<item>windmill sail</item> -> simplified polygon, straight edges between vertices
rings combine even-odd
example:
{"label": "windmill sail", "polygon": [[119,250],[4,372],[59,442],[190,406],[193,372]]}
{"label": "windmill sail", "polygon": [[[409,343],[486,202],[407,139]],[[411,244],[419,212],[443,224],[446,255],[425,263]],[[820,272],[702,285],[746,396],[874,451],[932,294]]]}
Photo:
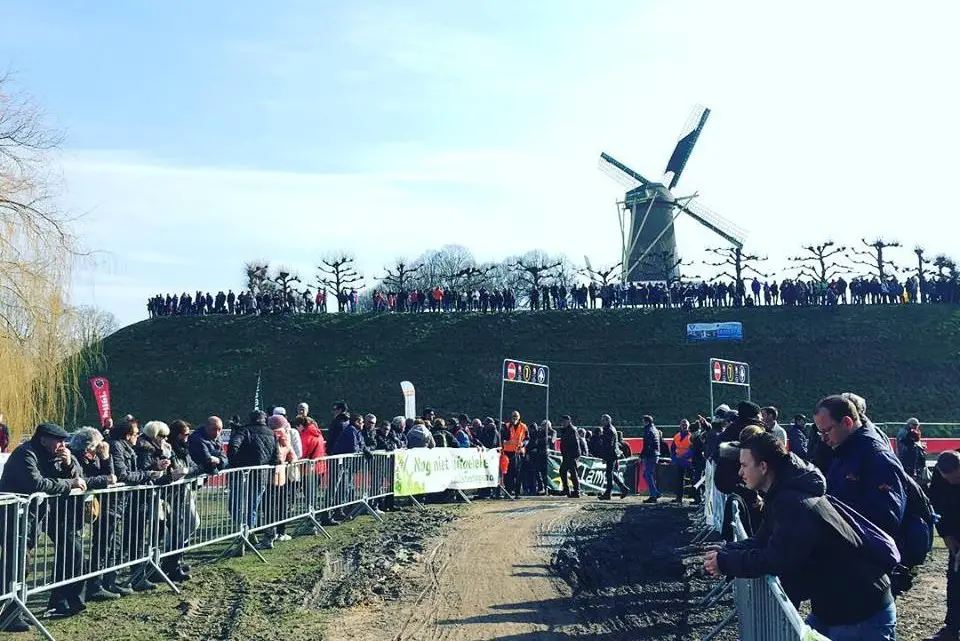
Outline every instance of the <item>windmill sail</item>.
{"label": "windmill sail", "polygon": [[667,173],[674,173],[668,188],[672,190],[678,182],[693,149],[700,135],[711,110],[703,107],[697,107],[684,129],[686,133],[682,134],[672,154],[665,171]]}
{"label": "windmill sail", "polygon": [[744,230],[735,224],[708,208],[695,202],[691,202],[681,207],[682,211],[690,216],[706,227],[737,247],[742,247],[747,234]]}
{"label": "windmill sail", "polygon": [[601,153],[600,162],[600,168],[606,173],[623,184],[629,189],[633,189],[651,182],[640,174],[636,172],[606,153]]}

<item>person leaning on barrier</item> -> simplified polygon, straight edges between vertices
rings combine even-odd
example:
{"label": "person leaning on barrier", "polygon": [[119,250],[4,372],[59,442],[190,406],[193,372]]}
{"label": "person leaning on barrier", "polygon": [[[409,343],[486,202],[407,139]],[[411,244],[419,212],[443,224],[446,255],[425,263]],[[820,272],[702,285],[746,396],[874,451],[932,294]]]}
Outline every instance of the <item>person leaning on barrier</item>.
{"label": "person leaning on barrier", "polygon": [[943,628],[931,637],[927,641],[958,641],[960,637],[960,454],[956,451],[944,451],[938,457],[930,485],[929,496],[934,508],[940,517],[936,527],[949,553],[946,572],[947,576],[946,592],[947,610]]}
{"label": "person leaning on barrier", "polygon": [[[722,493],[739,497],[747,509],[749,516],[744,515],[744,525],[749,534],[759,524],[761,508],[756,492],[743,485],[739,473],[738,451],[733,450],[732,457],[724,455],[724,445],[737,441],[744,428],[756,427],[763,431],[767,431],[760,418],[760,408],[757,404],[747,401],[743,401],[738,404],[736,412],[728,413],[729,422],[719,437],[719,455],[716,460],[717,465],[714,480],[716,488]],[[730,520],[732,501],[727,499],[723,522],[728,525]],[[730,540],[730,530],[725,526],[723,534],[725,539]]]}
{"label": "person leaning on barrier", "polygon": [[187,441],[187,449],[192,460],[202,473],[210,475],[216,474],[229,466],[228,456],[222,452],[221,435],[223,428],[222,420],[216,416],[210,416],[204,425],[189,434]]}
{"label": "person leaning on barrier", "polygon": [[[147,514],[144,497],[139,493],[128,496],[121,494],[110,500],[105,512],[107,518],[115,524],[123,523],[122,537],[111,537],[108,544],[107,557],[111,565],[143,556],[146,531],[144,522]],[[157,471],[146,472],[138,469],[136,453],[134,447],[140,435],[138,423],[134,420],[124,420],[112,428],[110,434],[110,455],[118,482],[133,486],[151,485],[163,476],[163,472]],[[109,572],[102,577],[102,586],[110,592],[125,595],[137,590],[148,590],[154,587],[152,583],[146,580],[141,568],[133,571],[132,586],[117,584],[117,572]]]}
{"label": "person leaning on barrier", "polygon": [[[68,445],[75,458],[79,463],[88,489],[103,489],[118,482],[110,458],[109,444],[98,430],[91,427],[82,427],[70,435]],[[116,519],[110,518],[108,514],[109,504],[117,498],[118,494],[109,494],[100,496],[96,502],[98,513],[93,521],[90,562],[90,571],[100,570],[105,564],[110,539],[116,535]],[[103,588],[101,574],[89,579],[86,584],[86,601],[104,601],[119,598],[120,594]],[[76,525],[82,528],[85,505],[82,498],[76,501]]]}
{"label": "person leaning on barrier", "polygon": [[[134,448],[137,458],[137,467],[140,471],[161,473],[160,477],[153,480],[155,485],[168,485],[185,477],[188,470],[175,466],[170,437],[170,427],[162,421],[149,421],[144,426]],[[172,510],[182,511],[184,507],[181,501],[181,487],[163,490],[158,513],[153,502],[145,501],[142,509],[146,523],[151,524],[159,530],[157,538],[158,542],[163,542],[171,535],[171,521],[167,517]],[[141,575],[136,575],[132,588],[137,589],[151,589],[153,574],[149,566],[144,564]],[[176,568],[167,566],[164,570],[171,570],[178,580],[185,580],[190,577]]]}
{"label": "person leaning on barrier", "polygon": [[[170,550],[186,546],[190,539],[199,527],[200,523],[193,484],[179,483],[172,486],[166,494],[167,507],[169,511],[168,524],[165,541],[166,549]],[[189,443],[192,432],[189,423],[178,419],[170,423],[169,443],[171,450],[171,469],[182,471],[186,478],[196,477],[203,472],[189,453]],[[183,563],[183,552],[164,557],[161,566],[165,574],[173,581],[180,582],[190,580],[189,567]]]}
{"label": "person leaning on barrier", "polygon": [[807,624],[834,641],[858,639],[865,641],[895,639],[896,609],[890,588],[890,581],[884,570],[872,562],[862,540],[826,497],[826,483],[818,469],[786,451],[783,446],[771,433],[754,432],[735,445],[739,451],[741,476],[746,486],[764,497],[764,518],[755,534],[743,541],[708,548],[704,560],[705,569],[710,575],[750,578],[772,575],[778,577],[794,606],[809,598],[812,612]]}
{"label": "person leaning on barrier", "polygon": [[[71,454],[65,443],[68,433],[59,426],[51,422],[38,425],[31,439],[15,448],[5,463],[0,481],[0,493],[29,495],[41,492],[50,495],[67,495],[73,489],[85,490],[86,486],[79,463]],[[55,549],[76,552],[76,536],[69,532],[59,533],[59,524],[48,513],[50,502],[45,501],[36,507],[27,520],[27,530],[18,541],[12,528],[5,528],[3,535],[3,576],[7,584],[2,587],[6,593],[15,579],[13,568],[19,545],[24,538],[28,550],[34,549],[37,541],[37,527],[42,525],[55,544]],[[10,618],[4,630],[11,632],[21,632],[29,630],[29,626],[20,613],[14,614],[8,606],[0,616],[0,621]],[[85,607],[78,594],[66,606],[64,614],[74,614]],[[9,505],[2,516],[2,521],[5,525],[18,517],[16,505]],[[61,561],[61,573],[66,564]]]}
{"label": "person leaning on barrier", "polygon": [[406,440],[405,417],[401,416],[396,416],[391,421],[389,434],[395,445],[395,449],[405,449],[407,446]]}

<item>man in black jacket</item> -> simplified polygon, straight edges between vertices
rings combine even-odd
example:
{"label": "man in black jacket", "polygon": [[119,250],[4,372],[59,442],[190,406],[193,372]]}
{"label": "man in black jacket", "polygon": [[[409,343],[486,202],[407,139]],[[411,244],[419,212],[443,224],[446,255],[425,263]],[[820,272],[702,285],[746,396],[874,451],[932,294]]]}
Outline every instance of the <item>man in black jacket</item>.
{"label": "man in black jacket", "polygon": [[[73,489],[85,490],[86,486],[79,463],[71,454],[65,443],[68,433],[59,426],[51,423],[44,423],[37,427],[32,439],[20,445],[10,454],[0,477],[0,492],[28,495],[41,492],[51,495],[67,495]],[[51,505],[62,505],[61,501],[45,501],[37,507],[36,517],[27,519],[25,538],[27,549],[32,550],[37,542],[37,526],[42,524],[47,534],[53,541],[53,548],[56,552],[55,565],[55,580],[60,581],[68,578],[81,571],[76,560],[83,558],[76,531],[69,527],[64,527],[62,510],[55,509],[52,515],[47,513]],[[14,581],[13,564],[20,541],[15,538],[13,528],[4,528],[4,576],[7,581]],[[63,602],[56,605],[57,614],[72,615],[85,609],[80,593],[84,584],[78,583],[64,595]],[[4,629],[10,632],[23,632],[29,630],[29,626],[19,612],[13,616]],[[2,509],[2,522],[9,523],[17,517],[17,505],[11,504]],[[0,620],[5,619],[10,610],[5,610]],[[11,585],[3,585],[4,590],[10,589]]]}
{"label": "man in black jacket", "polygon": [[774,575],[780,579],[787,594],[795,604],[807,599],[811,601],[811,614],[807,624],[831,639],[887,640],[895,638],[896,612],[888,576],[870,561],[862,540],[826,498],[825,478],[815,467],[786,452],[780,442],[770,434],[761,433],[740,443],[741,475],[747,487],[763,494],[765,501],[764,519],[755,536],[742,541],[708,549],[703,563],[709,574],[746,578]]}
{"label": "man in black jacket", "polygon": [[616,429],[612,424],[612,418],[605,413],[601,418],[601,424],[602,428],[601,437],[602,442],[601,449],[606,469],[606,483],[605,492],[599,498],[606,501],[611,498],[612,490],[614,483],[619,487],[621,498],[626,498],[629,493],[618,472],[618,463],[621,453]]}
{"label": "man in black jacket", "polygon": [[944,627],[928,640],[931,641],[957,641],[960,637],[960,454],[956,451],[946,451],[939,454],[930,485],[929,496],[935,511],[941,516],[936,527],[949,552],[946,591],[947,611]]}
{"label": "man in black jacket", "polygon": [[[256,410],[250,413],[247,425],[232,431],[228,445],[228,456],[231,468],[273,465],[279,464],[279,454],[278,443],[273,431],[268,427],[265,412]],[[274,472],[270,469],[250,470],[249,475],[239,475],[231,478],[231,506],[234,519],[252,528],[256,527],[259,508],[268,483]],[[250,489],[245,503],[243,499],[247,486]]]}
{"label": "man in black jacket", "polygon": [[[572,423],[570,415],[563,415],[561,419],[561,456],[560,475],[562,486],[562,491],[565,496],[576,498],[580,498],[580,484],[578,476],[577,464],[580,454],[580,441],[576,427]],[[573,486],[573,493],[570,492],[569,487],[571,481]]]}

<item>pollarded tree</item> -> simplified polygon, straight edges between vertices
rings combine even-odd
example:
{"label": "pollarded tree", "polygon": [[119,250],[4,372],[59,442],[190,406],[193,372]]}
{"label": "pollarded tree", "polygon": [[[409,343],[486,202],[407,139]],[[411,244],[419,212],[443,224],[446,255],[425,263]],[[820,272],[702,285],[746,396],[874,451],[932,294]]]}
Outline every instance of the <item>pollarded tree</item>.
{"label": "pollarded tree", "polygon": [[852,249],[853,254],[860,258],[851,258],[852,262],[870,269],[872,275],[876,276],[881,282],[887,280],[888,275],[893,275],[901,269],[896,263],[888,259],[889,253],[885,250],[901,247],[900,243],[895,241],[888,242],[878,237],[875,241],[869,242],[865,239],[860,240],[866,248],[862,250]]}
{"label": "pollarded tree", "polygon": [[849,272],[849,268],[836,257],[845,258],[848,247],[836,245],[833,241],[826,241],[816,245],[812,244],[801,246],[805,253],[788,259],[793,264],[793,269],[797,270],[799,277],[806,277],[818,283],[827,283]]}
{"label": "pollarded tree", "polygon": [[342,252],[325,256],[318,267],[317,283],[322,287],[331,289],[338,300],[338,311],[343,311],[344,305],[341,299],[341,294],[347,293],[347,288],[357,288],[362,286],[363,277],[355,269],[353,256]]}
{"label": "pollarded tree", "polygon": [[754,254],[744,253],[742,247],[723,247],[719,248],[707,248],[707,251],[716,255],[721,259],[717,262],[704,261],[705,265],[724,269],[711,280],[715,280],[724,277],[734,280],[735,292],[734,299],[735,305],[739,306],[743,304],[743,296],[746,292],[745,277],[751,275],[767,278],[770,276],[761,272],[755,267],[755,263],[767,260],[767,258]]}

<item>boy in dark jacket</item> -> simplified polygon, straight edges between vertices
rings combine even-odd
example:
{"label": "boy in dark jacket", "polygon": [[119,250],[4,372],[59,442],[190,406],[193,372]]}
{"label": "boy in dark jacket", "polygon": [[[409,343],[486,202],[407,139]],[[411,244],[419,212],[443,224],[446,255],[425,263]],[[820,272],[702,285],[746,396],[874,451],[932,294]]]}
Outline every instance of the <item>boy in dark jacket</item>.
{"label": "boy in dark jacket", "polygon": [[885,570],[874,565],[864,549],[862,540],[827,499],[824,478],[815,467],[786,452],[783,446],[772,434],[760,433],[740,443],[741,475],[748,488],[765,496],[764,519],[755,535],[745,540],[709,549],[704,562],[707,573],[742,578],[753,578],[769,575],[777,576],[794,605],[809,598],[812,612],[807,623],[822,634],[833,639],[887,640],[895,638],[896,609]]}

